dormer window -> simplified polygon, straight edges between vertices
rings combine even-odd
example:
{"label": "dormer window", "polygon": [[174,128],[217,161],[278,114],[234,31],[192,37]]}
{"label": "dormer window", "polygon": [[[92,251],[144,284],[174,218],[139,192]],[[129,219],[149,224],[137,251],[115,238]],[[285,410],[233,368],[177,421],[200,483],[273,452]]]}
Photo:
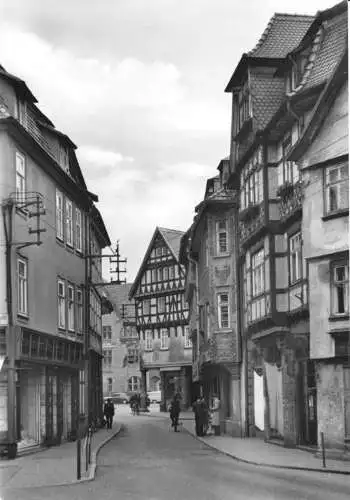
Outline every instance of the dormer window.
{"label": "dormer window", "polygon": [[240,209],[243,210],[252,205],[259,205],[263,200],[263,160],[262,149],[260,146],[242,170],[241,175],[241,190]]}
{"label": "dormer window", "polygon": [[67,147],[60,145],[59,148],[59,163],[60,165],[66,173],[69,173],[69,153]]}
{"label": "dormer window", "polygon": [[249,90],[247,82],[242,89],[239,95],[238,103],[239,109],[239,123],[238,130],[240,130],[245,122],[249,119],[251,115],[250,108],[250,97]]}
{"label": "dormer window", "polygon": [[300,85],[304,75],[305,70],[309,57],[310,49],[306,50],[290,58],[292,65],[290,70],[288,74],[288,78],[287,91],[290,92],[296,89]]}

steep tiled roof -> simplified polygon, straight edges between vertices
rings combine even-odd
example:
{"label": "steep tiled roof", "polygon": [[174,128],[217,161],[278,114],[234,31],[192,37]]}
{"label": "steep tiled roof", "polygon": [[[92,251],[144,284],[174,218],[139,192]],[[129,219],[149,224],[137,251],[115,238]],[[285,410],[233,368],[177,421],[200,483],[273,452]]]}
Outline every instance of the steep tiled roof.
{"label": "steep tiled roof", "polygon": [[184,232],[176,230],[168,229],[158,227],[160,228],[158,228],[163,237],[165,241],[168,245],[177,259],[179,258],[179,255],[181,239],[184,234]]}
{"label": "steep tiled roof", "polygon": [[255,79],[251,77],[251,90],[253,109],[253,115],[256,122],[257,130],[263,130],[272,117],[277,111],[284,97],[284,80],[280,78],[271,79],[271,77],[263,78],[261,74]]}
{"label": "steep tiled roof", "polygon": [[[315,87],[328,79],[333,72],[347,46],[347,33],[348,29],[347,6],[346,2],[342,2],[331,9],[319,12],[316,17],[315,25],[317,22],[318,30],[312,41],[310,54],[305,69],[303,76],[298,87],[288,94],[290,96],[294,95],[303,90]],[[305,41],[301,42],[305,45]]]}
{"label": "steep tiled roof", "polygon": [[283,58],[299,44],[314,19],[314,16],[308,16],[289,14],[276,13],[270,20],[257,45],[247,55],[252,57],[277,58]]}

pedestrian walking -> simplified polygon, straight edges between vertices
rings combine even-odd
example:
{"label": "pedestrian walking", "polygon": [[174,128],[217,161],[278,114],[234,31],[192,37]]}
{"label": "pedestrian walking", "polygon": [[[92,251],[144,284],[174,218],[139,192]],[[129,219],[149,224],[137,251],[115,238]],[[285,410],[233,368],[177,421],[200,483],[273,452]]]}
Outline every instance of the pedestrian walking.
{"label": "pedestrian walking", "polygon": [[112,427],[113,419],[115,412],[114,408],[114,404],[112,403],[111,399],[107,399],[107,401],[104,406],[104,410],[103,412],[106,419],[107,425],[107,429],[111,429]]}
{"label": "pedestrian walking", "polygon": [[170,412],[171,424],[174,429],[175,432],[178,432],[178,426],[180,411],[180,398],[178,394],[175,394],[171,402],[170,407]]}
{"label": "pedestrian walking", "polygon": [[203,397],[198,397],[193,406],[193,410],[195,415],[195,420],[196,436],[203,437],[206,433],[208,425],[208,407]]}

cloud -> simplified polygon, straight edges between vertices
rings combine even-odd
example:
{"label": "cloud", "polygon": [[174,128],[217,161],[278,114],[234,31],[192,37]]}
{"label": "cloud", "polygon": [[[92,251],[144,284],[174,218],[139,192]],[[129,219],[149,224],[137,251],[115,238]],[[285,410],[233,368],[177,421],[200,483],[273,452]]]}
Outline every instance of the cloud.
{"label": "cloud", "polygon": [[124,162],[133,162],[134,160],[132,157],[124,156],[120,153],[112,151],[104,150],[96,146],[83,146],[85,145],[79,147],[78,151],[78,155],[81,161],[85,161],[84,160],[94,164],[100,164],[110,166],[114,166],[119,163]]}

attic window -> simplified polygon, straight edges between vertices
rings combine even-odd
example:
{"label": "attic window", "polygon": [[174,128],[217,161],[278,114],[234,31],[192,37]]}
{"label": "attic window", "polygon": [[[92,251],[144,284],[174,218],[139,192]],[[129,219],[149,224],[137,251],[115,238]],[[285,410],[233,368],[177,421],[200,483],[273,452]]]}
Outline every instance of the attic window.
{"label": "attic window", "polygon": [[292,63],[292,66],[289,72],[288,77],[288,91],[292,91],[296,89],[300,85],[303,78],[306,66],[308,61],[310,49],[298,54],[293,58],[291,59]]}
{"label": "attic window", "polygon": [[240,130],[246,121],[251,117],[250,104],[250,95],[249,90],[247,82],[242,89],[239,95],[238,105],[239,111],[239,130]]}
{"label": "attic window", "polygon": [[66,173],[69,173],[69,155],[68,150],[65,146],[61,145],[59,147],[59,163],[60,165]]}

